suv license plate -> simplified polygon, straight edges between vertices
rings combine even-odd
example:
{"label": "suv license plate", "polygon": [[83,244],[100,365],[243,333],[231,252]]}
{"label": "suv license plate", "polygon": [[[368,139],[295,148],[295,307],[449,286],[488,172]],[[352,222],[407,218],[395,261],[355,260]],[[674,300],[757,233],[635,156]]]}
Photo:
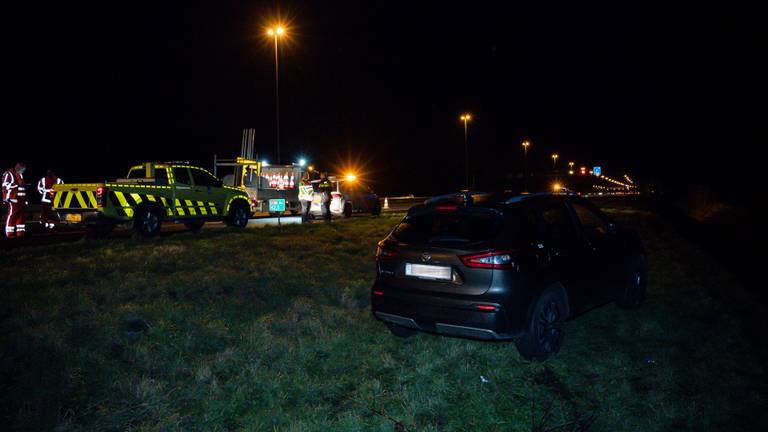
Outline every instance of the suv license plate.
{"label": "suv license plate", "polygon": [[405,272],[406,276],[410,276],[429,279],[444,280],[452,280],[452,267],[428,265],[406,263]]}
{"label": "suv license plate", "polygon": [[75,213],[73,214],[65,214],[63,219],[67,222],[82,222],[82,215],[80,214]]}

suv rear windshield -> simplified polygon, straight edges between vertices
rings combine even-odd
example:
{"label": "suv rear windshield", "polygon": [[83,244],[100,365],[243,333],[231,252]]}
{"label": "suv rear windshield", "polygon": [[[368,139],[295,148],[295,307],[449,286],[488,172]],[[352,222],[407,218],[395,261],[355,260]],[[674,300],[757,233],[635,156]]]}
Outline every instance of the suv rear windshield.
{"label": "suv rear windshield", "polygon": [[392,235],[400,242],[411,244],[425,244],[439,246],[460,246],[489,240],[499,235],[503,227],[503,220],[497,213],[489,211],[438,211],[407,216],[395,229]]}

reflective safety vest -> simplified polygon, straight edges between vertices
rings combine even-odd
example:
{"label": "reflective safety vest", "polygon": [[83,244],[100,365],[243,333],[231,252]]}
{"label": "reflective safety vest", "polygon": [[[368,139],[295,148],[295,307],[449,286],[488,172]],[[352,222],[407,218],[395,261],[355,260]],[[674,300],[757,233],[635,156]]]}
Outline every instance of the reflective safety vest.
{"label": "reflective safety vest", "polygon": [[41,196],[41,202],[46,203],[52,203],[54,195],[54,191],[53,187],[57,184],[63,184],[63,181],[59,178],[55,176],[51,177],[46,176],[40,179],[37,185],[37,189]]}
{"label": "reflective safety vest", "polygon": [[313,187],[310,183],[310,185],[300,185],[299,188],[299,200],[306,201],[310,201],[312,200],[314,191],[313,192]]}
{"label": "reflective safety vest", "polygon": [[25,183],[22,174],[18,172],[14,167],[3,173],[2,179],[2,195],[3,201],[26,203],[26,196]]}

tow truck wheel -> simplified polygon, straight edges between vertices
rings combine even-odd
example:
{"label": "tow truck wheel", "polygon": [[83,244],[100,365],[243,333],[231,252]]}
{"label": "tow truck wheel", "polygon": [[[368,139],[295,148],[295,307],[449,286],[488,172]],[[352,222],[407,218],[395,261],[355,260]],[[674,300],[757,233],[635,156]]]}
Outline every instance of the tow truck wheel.
{"label": "tow truck wheel", "polygon": [[157,235],[160,231],[162,222],[159,210],[153,207],[146,206],[146,207],[137,208],[134,223],[134,227],[139,235],[146,237],[151,237]]}
{"label": "tow truck wheel", "polygon": [[247,206],[238,202],[231,204],[230,208],[229,213],[226,219],[226,225],[233,227],[243,228],[247,225],[249,217],[248,210]]}

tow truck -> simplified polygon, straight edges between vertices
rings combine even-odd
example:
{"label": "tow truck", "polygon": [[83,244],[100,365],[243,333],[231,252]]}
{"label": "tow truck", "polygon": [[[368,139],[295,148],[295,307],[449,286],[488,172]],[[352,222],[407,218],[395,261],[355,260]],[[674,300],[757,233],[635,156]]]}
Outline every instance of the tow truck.
{"label": "tow truck", "polygon": [[257,213],[269,212],[269,200],[285,199],[285,208],[293,214],[298,214],[300,210],[299,191],[299,183],[306,170],[304,166],[298,164],[280,165],[274,165],[240,156],[234,159],[224,159],[214,158],[214,166],[217,174],[219,168],[233,168],[234,172],[223,177],[224,184],[245,191],[248,196],[252,212]]}
{"label": "tow truck", "polygon": [[147,162],[131,167],[125,178],[120,178],[112,182],[63,184],[54,186],[55,193],[53,207],[60,215],[63,223],[86,225],[89,233],[101,236],[108,234],[117,225],[130,225],[142,236],[154,236],[158,234],[163,222],[182,223],[193,231],[198,231],[206,221],[224,221],[227,225],[241,228],[246,226],[252,214],[247,193],[240,189],[227,186],[204,168],[191,165],[187,162]]}

